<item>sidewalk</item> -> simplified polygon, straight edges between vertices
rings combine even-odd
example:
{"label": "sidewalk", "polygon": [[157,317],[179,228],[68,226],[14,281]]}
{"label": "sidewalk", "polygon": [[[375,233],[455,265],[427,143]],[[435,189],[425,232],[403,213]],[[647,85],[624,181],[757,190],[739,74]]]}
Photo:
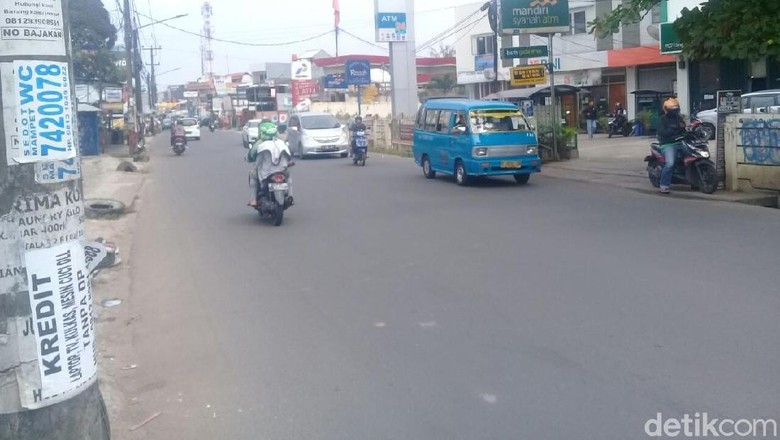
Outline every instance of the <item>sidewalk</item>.
{"label": "sidewalk", "polygon": [[[545,163],[542,173],[550,177],[604,184],[635,190],[640,192],[656,194],[657,190],[649,182],[644,159],[649,151],[649,146],[656,138],[647,136],[631,137],[616,136],[610,139],[604,134],[598,134],[591,140],[585,135],[580,135],[578,141],[579,158],[565,161]],[[744,203],[765,206],[777,207],[779,195],[769,192],[728,192],[719,190],[710,195],[691,190],[689,186],[673,185],[671,197]],[[714,150],[714,141],[710,141],[710,151]]]}
{"label": "sidewalk", "polygon": [[[110,218],[88,219],[86,225],[87,238],[92,241],[100,237],[116,245],[121,264],[103,270],[92,280],[94,312],[98,352],[98,371],[100,386],[109,414],[113,437],[119,439],[126,438],[129,427],[139,422],[127,415],[128,406],[132,404],[127,386],[130,377],[137,373],[139,367],[133,351],[130,328],[141,318],[132,314],[132,291],[131,274],[134,263],[132,259],[133,235],[139,210],[142,203],[141,194],[152,162],[132,162],[127,145],[111,145],[99,156],[82,157],[82,173],[84,198],[86,202],[96,199],[106,199],[119,201],[125,205],[124,215]],[[146,138],[147,149],[164,148],[168,137],[163,134]],[[116,171],[121,162],[130,162],[138,169],[134,172]]]}

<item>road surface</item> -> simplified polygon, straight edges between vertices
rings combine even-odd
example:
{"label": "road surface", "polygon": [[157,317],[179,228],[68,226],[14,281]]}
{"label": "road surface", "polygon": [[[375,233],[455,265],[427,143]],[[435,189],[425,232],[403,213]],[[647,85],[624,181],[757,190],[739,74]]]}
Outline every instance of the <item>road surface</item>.
{"label": "road surface", "polygon": [[120,438],[145,439],[614,439],[645,438],[645,423],[660,411],[665,418],[705,412],[718,418],[777,418],[780,405],[780,272],[778,266],[780,211],[732,204],[680,200],[535,175],[524,188],[505,178],[462,189],[445,177],[427,181],[409,159],[374,155],[362,169],[343,159],[299,161],[294,170],[296,202],[280,228],[263,222],[248,208],[247,169],[238,132],[205,133],[181,158],[164,149],[155,151],[134,238],[131,309],[138,322],[129,327],[139,367],[127,383],[127,418],[162,412],[161,416],[136,431],[118,433]]}

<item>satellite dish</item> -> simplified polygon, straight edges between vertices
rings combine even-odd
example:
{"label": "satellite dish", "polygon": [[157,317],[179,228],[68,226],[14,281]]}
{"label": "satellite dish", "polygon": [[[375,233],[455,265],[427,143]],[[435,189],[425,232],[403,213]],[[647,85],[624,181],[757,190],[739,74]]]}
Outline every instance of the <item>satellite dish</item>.
{"label": "satellite dish", "polygon": [[647,32],[652,38],[656,40],[660,40],[660,35],[659,26],[656,24],[652,24],[654,25],[649,25],[647,28]]}
{"label": "satellite dish", "polygon": [[495,79],[495,73],[493,69],[491,68],[492,69],[487,69],[483,70],[483,74],[486,80],[491,80]]}

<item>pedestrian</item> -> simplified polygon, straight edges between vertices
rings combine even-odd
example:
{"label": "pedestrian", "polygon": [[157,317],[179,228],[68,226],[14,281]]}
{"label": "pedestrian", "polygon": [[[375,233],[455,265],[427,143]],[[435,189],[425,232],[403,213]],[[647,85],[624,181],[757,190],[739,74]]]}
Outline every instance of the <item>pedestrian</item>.
{"label": "pedestrian", "polygon": [[593,101],[589,101],[588,106],[583,110],[583,114],[586,121],[587,132],[589,137],[589,139],[593,139],[593,136],[596,129],[597,115],[597,111],[594,105]]}

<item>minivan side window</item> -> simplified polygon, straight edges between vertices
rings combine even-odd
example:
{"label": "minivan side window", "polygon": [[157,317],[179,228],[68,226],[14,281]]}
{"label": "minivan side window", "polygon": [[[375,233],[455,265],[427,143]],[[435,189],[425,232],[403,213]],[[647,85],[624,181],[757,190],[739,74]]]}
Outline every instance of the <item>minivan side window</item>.
{"label": "minivan side window", "polygon": [[425,109],[426,108],[422,107],[418,110],[415,122],[415,128],[419,129],[423,129],[424,127]]}
{"label": "minivan side window", "polygon": [[435,131],[439,113],[439,110],[431,109],[426,109],[425,123],[424,130],[431,131]]}
{"label": "minivan side window", "polygon": [[437,124],[436,131],[444,133],[449,133],[451,116],[451,111],[441,111]]}

